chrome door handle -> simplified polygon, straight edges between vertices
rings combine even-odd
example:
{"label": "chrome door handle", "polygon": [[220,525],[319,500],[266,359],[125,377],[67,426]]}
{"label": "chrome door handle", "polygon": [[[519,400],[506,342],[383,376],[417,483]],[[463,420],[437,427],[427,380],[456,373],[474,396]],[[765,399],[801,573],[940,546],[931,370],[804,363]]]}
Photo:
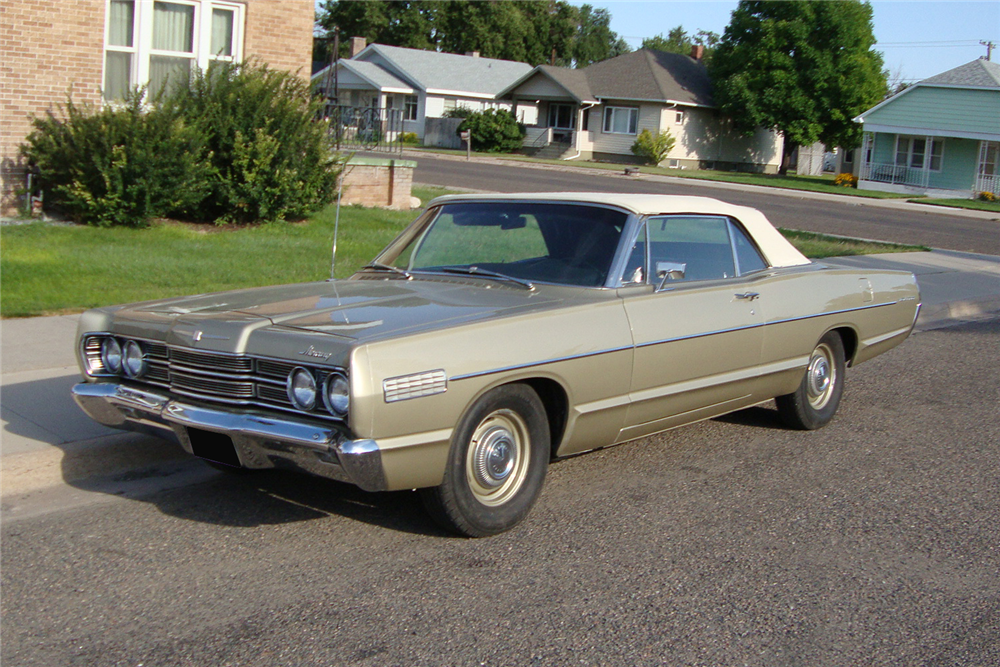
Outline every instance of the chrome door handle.
{"label": "chrome door handle", "polygon": [[744,293],[739,293],[735,294],[735,298],[743,300],[748,300],[752,301],[758,299],[760,295],[756,292],[748,292]]}

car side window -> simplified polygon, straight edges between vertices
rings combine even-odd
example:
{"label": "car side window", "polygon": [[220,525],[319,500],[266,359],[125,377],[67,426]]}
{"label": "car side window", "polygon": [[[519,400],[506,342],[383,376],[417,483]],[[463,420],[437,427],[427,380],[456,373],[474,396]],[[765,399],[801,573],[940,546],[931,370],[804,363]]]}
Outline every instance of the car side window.
{"label": "car side window", "polygon": [[729,221],[726,217],[708,216],[664,216],[651,218],[648,222],[648,232],[650,248],[650,267],[648,281],[658,285],[665,277],[668,282],[731,278],[737,276],[729,230]]}
{"label": "car side window", "polygon": [[740,276],[765,269],[767,265],[757,249],[749,239],[745,233],[738,225],[731,223],[731,227]]}

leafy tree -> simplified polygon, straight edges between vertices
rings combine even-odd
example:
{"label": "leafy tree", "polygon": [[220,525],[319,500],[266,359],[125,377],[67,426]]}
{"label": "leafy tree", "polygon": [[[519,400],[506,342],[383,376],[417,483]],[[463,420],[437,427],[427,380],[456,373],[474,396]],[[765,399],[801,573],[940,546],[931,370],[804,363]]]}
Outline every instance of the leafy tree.
{"label": "leafy tree", "polygon": [[709,31],[700,30],[691,37],[682,26],[677,26],[669,31],[666,37],[661,33],[649,38],[645,38],[642,43],[643,48],[687,55],[691,53],[692,47],[696,45],[704,46],[705,50],[702,59],[708,61],[720,39],[719,34]]}
{"label": "leafy tree", "polygon": [[800,0],[785,2],[741,0],[709,64],[717,105],[732,121],[735,129],[748,135],[761,126],[782,132],[785,137],[781,173],[787,173],[788,160],[795,147],[821,141],[830,146],[856,146],[860,142],[861,128],[851,119],[885,97],[886,85],[881,54],[873,50],[872,10],[869,4],[853,0],[830,2],[819,0]]}
{"label": "leafy tree", "polygon": [[584,67],[597,62],[626,53],[631,50],[626,41],[610,29],[611,14],[606,8],[595,9],[589,4],[580,5],[578,10],[577,27],[573,48],[573,59],[575,67]]}
{"label": "leafy tree", "polygon": [[584,66],[628,51],[628,45],[610,29],[610,13],[605,9],[595,9],[589,5],[577,7],[563,0],[506,0],[502,2],[483,2],[430,0],[418,1],[374,0],[325,0],[320,7],[317,18],[318,29],[316,55],[324,54],[333,26],[339,26],[342,39],[341,56],[346,56],[347,36],[365,36],[369,42],[453,53],[479,52],[482,56],[538,64],[547,63]]}

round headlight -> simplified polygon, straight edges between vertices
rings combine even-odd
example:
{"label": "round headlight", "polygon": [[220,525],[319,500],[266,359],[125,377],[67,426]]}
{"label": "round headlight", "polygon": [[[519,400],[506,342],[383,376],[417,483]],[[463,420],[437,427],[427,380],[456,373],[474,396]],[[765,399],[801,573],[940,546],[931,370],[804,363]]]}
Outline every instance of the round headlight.
{"label": "round headlight", "polygon": [[138,378],[145,374],[147,367],[146,360],[142,350],[138,343],[130,340],[125,344],[123,352],[123,367],[126,376],[133,379]]}
{"label": "round headlight", "polygon": [[115,374],[122,372],[122,350],[118,341],[114,338],[109,337],[104,339],[101,345],[101,360],[106,371]]}
{"label": "round headlight", "polygon": [[317,392],[317,387],[315,379],[311,372],[304,368],[296,367],[289,375],[286,385],[286,389],[289,399],[296,408],[306,411],[312,410],[316,406]]}
{"label": "round headlight", "polygon": [[350,399],[350,388],[348,380],[342,375],[334,373],[327,378],[325,383],[324,398],[327,409],[332,413],[338,416],[344,416],[348,411]]}

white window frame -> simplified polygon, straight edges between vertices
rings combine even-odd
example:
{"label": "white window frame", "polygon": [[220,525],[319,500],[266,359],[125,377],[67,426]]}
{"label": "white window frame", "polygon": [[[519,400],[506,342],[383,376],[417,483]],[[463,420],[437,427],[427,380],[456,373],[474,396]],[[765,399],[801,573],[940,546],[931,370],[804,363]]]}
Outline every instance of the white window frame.
{"label": "white window frame", "polygon": [[[636,107],[631,107],[609,106],[604,109],[602,128],[605,134],[614,134],[637,135],[638,129],[639,109]],[[614,117],[621,113],[628,113],[628,119],[626,123],[629,129],[625,132],[617,132],[612,129],[615,126]]]}
{"label": "white window frame", "polygon": [[417,95],[406,95],[404,101],[404,112],[403,116],[404,120],[409,120],[414,121],[418,120],[419,106],[419,100]]}
{"label": "white window frame", "polygon": [[685,120],[685,112],[682,110],[675,110],[675,125],[683,125]]}
{"label": "white window frame", "polygon": [[[943,168],[944,152],[944,139],[937,137],[932,137],[909,135],[897,135],[894,148],[893,163],[898,166],[935,172],[941,172]],[[913,164],[914,152],[914,144],[916,140],[924,140],[924,150],[922,154],[922,160],[919,166]],[[905,156],[905,162],[899,162],[901,144],[906,141]],[[933,165],[935,156],[939,162],[936,169]],[[934,148],[939,148],[938,152],[934,154]]]}
{"label": "white window frame", "polygon": [[[104,51],[131,53],[131,67],[128,84],[129,88],[149,84],[151,56],[190,57],[193,65],[205,71],[213,61],[237,62],[242,60],[245,34],[246,6],[240,3],[223,0],[134,0],[132,43],[131,47],[118,46],[109,44],[110,30],[111,0],[105,0]],[[161,2],[194,7],[192,49],[191,53],[153,49],[153,25],[156,2]],[[232,55],[217,55],[211,52],[213,9],[233,12]],[[106,82],[107,56],[102,59],[102,86]],[[116,100],[105,98],[105,102],[113,102]]]}

